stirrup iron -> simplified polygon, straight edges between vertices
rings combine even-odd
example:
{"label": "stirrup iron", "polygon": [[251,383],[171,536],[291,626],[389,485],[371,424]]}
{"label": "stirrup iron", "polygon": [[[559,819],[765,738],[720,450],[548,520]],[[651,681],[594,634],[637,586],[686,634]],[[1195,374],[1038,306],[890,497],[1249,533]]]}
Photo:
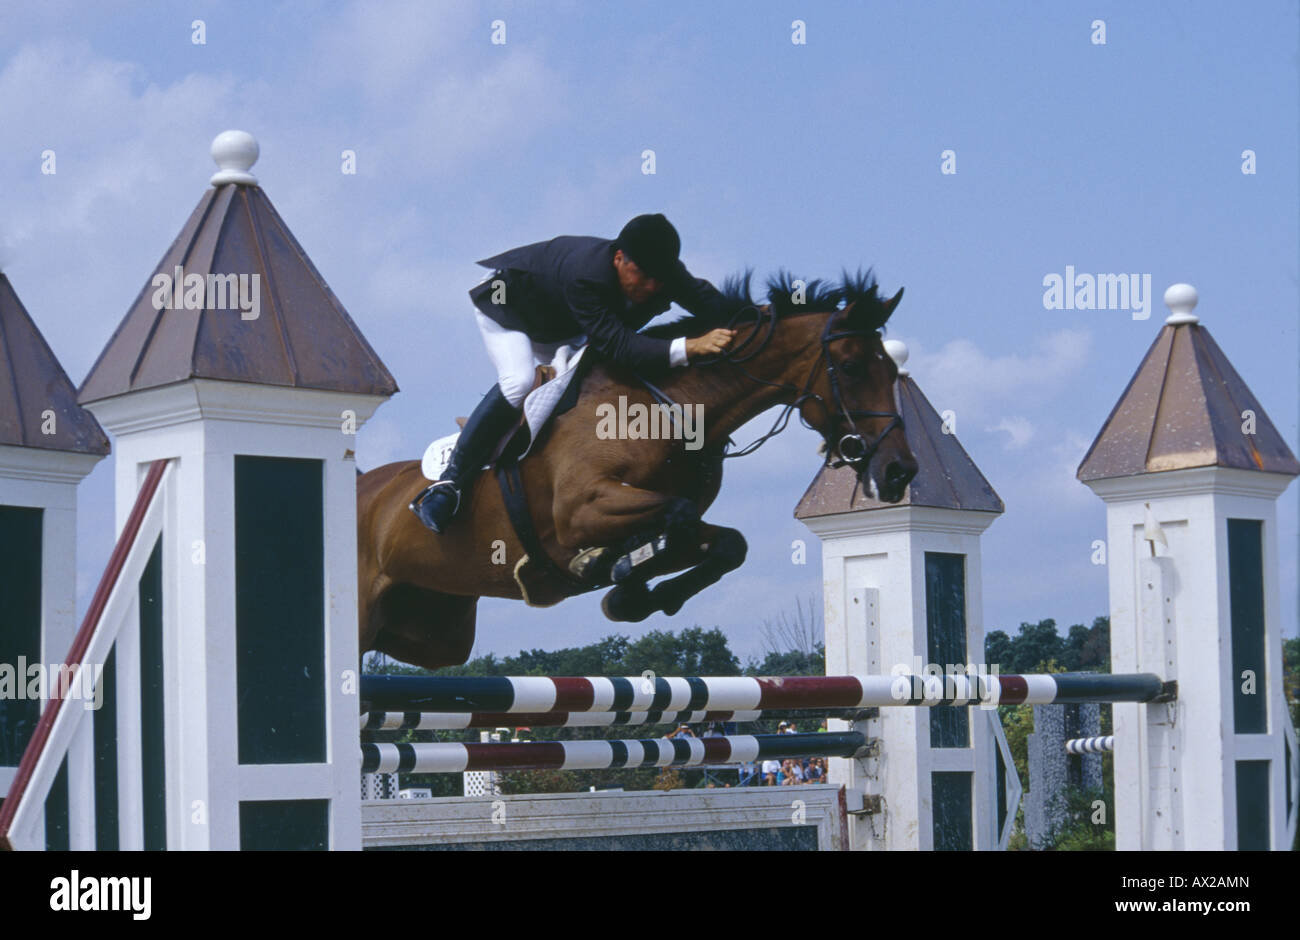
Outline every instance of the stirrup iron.
{"label": "stirrup iron", "polygon": [[453,480],[440,480],[432,483],[419,493],[408,506],[409,510],[418,515],[419,508],[428,497],[439,487],[450,487],[455,495],[456,500],[452,513],[453,517],[459,513],[462,496],[461,488]]}

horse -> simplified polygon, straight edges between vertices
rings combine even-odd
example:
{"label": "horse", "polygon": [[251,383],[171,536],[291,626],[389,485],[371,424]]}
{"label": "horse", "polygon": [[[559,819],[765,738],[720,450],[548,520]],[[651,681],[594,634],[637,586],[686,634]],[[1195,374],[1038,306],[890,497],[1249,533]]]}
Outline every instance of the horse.
{"label": "horse", "polygon": [[[727,353],[674,371],[654,384],[611,362],[595,359],[584,373],[575,405],[552,419],[517,468],[533,532],[528,542],[547,557],[530,558],[494,472],[483,472],[466,493],[460,516],[442,535],[433,535],[407,507],[426,484],[418,459],[374,468],[358,477],[359,612],[360,650],[379,650],[399,660],[430,669],[467,662],[473,645],[478,597],[515,598],[537,607],[612,585],[602,600],[602,612],[613,621],[638,622],[658,611],[673,615],[693,596],[743,564],[748,546],[739,530],[704,522],[702,517],[719,492],[724,457],[743,456],[785,428],[792,412],[823,437],[826,462],[852,466],[865,490],[882,502],[897,503],[917,470],[894,398],[897,367],[884,349],[881,332],[903,295],[883,299],[869,270],[833,284],[794,281],[784,272],[768,281],[768,303],[759,307],[750,297],[750,274],[728,279],[721,292],[726,302],[713,314],[685,317],[646,331],[661,336],[695,336],[722,325],[738,330]],[[704,426],[690,450],[684,434],[611,436],[608,417],[614,404],[630,413],[659,409],[666,427],[694,405]],[[783,407],[770,431],[751,446],[728,454],[733,431],[776,405]],[[650,588],[651,579],[682,571]]]}

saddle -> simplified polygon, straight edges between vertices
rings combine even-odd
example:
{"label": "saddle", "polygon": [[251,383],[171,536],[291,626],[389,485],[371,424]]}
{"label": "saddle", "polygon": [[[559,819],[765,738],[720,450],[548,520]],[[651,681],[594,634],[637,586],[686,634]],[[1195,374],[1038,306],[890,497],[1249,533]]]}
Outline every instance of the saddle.
{"label": "saddle", "polygon": [[[536,366],[533,385],[524,403],[519,421],[504,434],[496,444],[486,468],[496,474],[508,515],[526,553],[516,563],[513,574],[526,602],[537,607],[530,598],[572,593],[590,588],[590,563],[602,556],[604,549],[588,549],[579,553],[566,571],[553,561],[542,546],[529,513],[519,463],[542,437],[552,421],[573,408],[577,401],[583,380],[593,357],[579,354],[579,359],[561,363],[571,367],[561,372],[551,365]],[[421,473],[430,481],[440,479],[459,435],[453,434],[434,441],[427,448],[421,462]],[[563,387],[549,385],[558,378],[563,380]],[[463,428],[467,419],[461,416],[456,423]]]}
{"label": "saddle", "polygon": [[[522,478],[520,462],[553,419],[573,408],[576,403],[585,372],[584,363],[590,362],[590,356],[577,364],[565,388],[535,430],[530,427],[528,402],[556,377],[556,369],[543,364],[537,367],[533,388],[526,400],[519,424],[504,436],[495,450],[489,468],[496,474],[507,515],[525,551],[513,569],[513,576],[524,600],[530,606],[549,606],[533,599],[555,595],[560,598],[595,586],[582,576],[591,571],[590,564],[604,554],[605,548],[585,549],[571,560],[568,571],[556,563],[546,551],[533,523]],[[548,407],[543,399],[541,408]]]}
{"label": "saddle", "polygon": [[[533,385],[524,402],[520,420],[507,431],[496,444],[486,466],[493,467],[505,460],[522,459],[554,418],[570,410],[576,403],[582,380],[587,370],[588,357],[582,356],[562,377],[565,384],[561,389],[547,389],[548,385],[559,376],[552,365],[540,365],[536,367]],[[421,460],[421,474],[431,482],[440,479],[459,436],[458,432],[435,440],[427,446]],[[458,416],[456,423],[462,429],[468,418]]]}

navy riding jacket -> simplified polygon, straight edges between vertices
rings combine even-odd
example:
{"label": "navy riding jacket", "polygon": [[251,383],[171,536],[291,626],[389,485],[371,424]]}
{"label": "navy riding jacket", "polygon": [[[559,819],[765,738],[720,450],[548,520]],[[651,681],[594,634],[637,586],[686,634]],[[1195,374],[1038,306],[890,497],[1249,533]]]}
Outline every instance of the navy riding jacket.
{"label": "navy riding jacket", "polygon": [[612,362],[646,372],[662,371],[669,368],[670,340],[641,335],[636,331],[675,302],[693,314],[706,314],[722,303],[722,295],[706,280],[692,277],[680,260],[658,293],[645,304],[630,304],[621,290],[613,263],[615,249],[613,240],[584,236],[559,236],[551,240],[523,246],[477,262],[499,273],[506,286],[504,303],[493,304],[493,277],[468,292],[476,307],[492,320],[509,329],[526,333],[533,341],[551,343],[585,333],[591,346]]}

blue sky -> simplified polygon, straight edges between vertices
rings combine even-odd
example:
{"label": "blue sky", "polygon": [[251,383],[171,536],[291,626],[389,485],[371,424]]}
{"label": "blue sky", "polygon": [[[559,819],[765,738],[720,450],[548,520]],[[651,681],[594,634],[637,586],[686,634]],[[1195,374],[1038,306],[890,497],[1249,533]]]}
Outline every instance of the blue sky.
{"label": "blue sky", "polygon": [[[1104,536],[1104,508],[1073,472],[1167,314],[1158,298],[1175,281],[1194,283],[1202,298],[1196,311],[1295,449],[1300,300],[1297,131],[1300,16],[1294,3],[658,3],[65,3],[0,6],[0,263],[77,384],[207,187],[211,137],[230,126],[254,132],[263,154],[253,172],[403,389],[360,434],[362,466],[416,455],[493,381],[465,293],[481,276],[474,259],[556,234],[613,235],[632,214],[662,210],[679,227],[691,271],[715,281],[748,265],[763,278],[781,265],[810,278],[873,265],[885,289],[907,288],[888,335],[910,345],[912,374],[935,406],[956,411],[958,436],[1008,506],[984,537],[985,627],[1012,630],[1022,621],[1088,622],[1107,611],[1105,570],[1089,564],[1091,541]],[[752,457],[732,462],[710,520],[740,526],[750,541],[749,563],[675,616],[622,627],[603,620],[594,596],[543,611],[495,600],[481,604],[478,653],[586,643],[610,632],[720,625],[743,656],[762,654],[761,625],[820,592],[819,550],[790,512],[818,468],[815,436],[797,427]],[[1042,278],[1070,265],[1079,271],[1150,273],[1156,300],[1145,322],[1124,311],[1044,310]],[[81,489],[79,591],[83,605],[111,546],[111,466],[105,461]],[[1279,506],[1284,632],[1296,634],[1297,485]],[[791,565],[791,541],[810,540],[809,565]],[[506,20],[506,45],[490,44],[492,19]],[[343,149],[357,152],[357,175],[339,172]],[[57,152],[57,174],[39,172],[44,149]],[[807,45],[791,44],[793,20],[806,21]],[[191,43],[192,20],[205,21],[206,45]],[[644,149],[656,151],[657,173],[640,172]],[[1245,149],[1256,152],[1257,174],[1240,172]],[[957,173],[941,173],[941,153],[955,151]],[[1106,22],[1106,45],[1091,42],[1096,19]]]}

